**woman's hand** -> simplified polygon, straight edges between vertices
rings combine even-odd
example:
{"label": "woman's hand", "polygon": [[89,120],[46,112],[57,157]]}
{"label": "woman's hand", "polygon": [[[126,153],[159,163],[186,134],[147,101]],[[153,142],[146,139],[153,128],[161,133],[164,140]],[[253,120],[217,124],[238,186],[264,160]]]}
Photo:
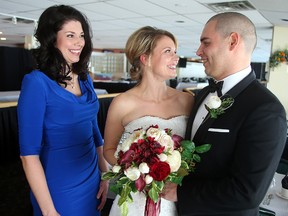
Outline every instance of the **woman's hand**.
{"label": "woman's hand", "polygon": [[107,196],[109,185],[109,181],[107,180],[102,180],[100,183],[99,191],[98,191],[97,195],[97,199],[100,199],[100,204],[98,205],[98,209],[100,212],[103,208],[106,202]]}

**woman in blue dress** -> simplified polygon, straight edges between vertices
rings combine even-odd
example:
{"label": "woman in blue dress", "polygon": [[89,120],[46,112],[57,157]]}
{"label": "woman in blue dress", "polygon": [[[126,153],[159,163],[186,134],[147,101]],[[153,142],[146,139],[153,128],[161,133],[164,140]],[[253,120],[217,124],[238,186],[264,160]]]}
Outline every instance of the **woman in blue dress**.
{"label": "woman in blue dress", "polygon": [[22,82],[21,94],[18,103],[18,111],[20,151],[23,167],[31,189],[31,200],[33,207],[34,215],[55,216],[78,216],[82,215],[89,216],[99,215],[105,203],[108,189],[108,182],[101,181],[101,172],[107,171],[107,164],[103,157],[102,139],[97,122],[97,114],[99,107],[99,102],[94,90],[93,84],[88,72],[88,63],[92,50],[92,44],[89,25],[86,17],[73,7],[62,5],[50,7],[44,11],[40,17],[35,36],[40,45],[33,53],[37,64],[37,68],[25,76]]}

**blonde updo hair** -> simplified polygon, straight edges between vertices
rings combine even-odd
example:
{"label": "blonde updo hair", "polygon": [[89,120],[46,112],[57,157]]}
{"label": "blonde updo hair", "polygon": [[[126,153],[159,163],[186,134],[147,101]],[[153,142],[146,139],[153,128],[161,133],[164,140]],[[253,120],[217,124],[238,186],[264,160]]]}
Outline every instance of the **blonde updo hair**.
{"label": "blonde updo hair", "polygon": [[176,39],[173,34],[165,30],[159,29],[149,26],[145,26],[135,31],[128,39],[126,43],[125,52],[126,56],[128,60],[131,65],[130,74],[131,79],[136,81],[141,82],[142,78],[142,69],[143,65],[141,64],[140,57],[142,54],[146,54],[148,56],[152,53],[159,39],[160,39],[164,36],[167,36],[172,39],[176,46],[177,48],[177,43]]}

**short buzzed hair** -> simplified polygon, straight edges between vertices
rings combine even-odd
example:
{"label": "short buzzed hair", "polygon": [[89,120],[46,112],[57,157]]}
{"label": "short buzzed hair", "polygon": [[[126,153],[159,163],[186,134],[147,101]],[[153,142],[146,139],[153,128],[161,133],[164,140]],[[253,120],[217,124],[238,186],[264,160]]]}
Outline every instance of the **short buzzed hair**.
{"label": "short buzzed hair", "polygon": [[225,38],[233,32],[237,32],[243,38],[246,48],[247,51],[252,53],[256,46],[257,42],[257,38],[255,25],[253,23],[249,18],[244,15],[240,13],[234,12],[223,12],[225,13],[220,13],[210,18],[207,22],[207,23],[211,21],[216,21],[216,31],[223,35]]}

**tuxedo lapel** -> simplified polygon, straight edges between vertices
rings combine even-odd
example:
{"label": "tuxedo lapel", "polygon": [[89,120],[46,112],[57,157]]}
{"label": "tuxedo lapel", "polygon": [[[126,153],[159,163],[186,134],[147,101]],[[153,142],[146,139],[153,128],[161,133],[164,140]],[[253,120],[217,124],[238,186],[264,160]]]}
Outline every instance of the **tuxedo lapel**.
{"label": "tuxedo lapel", "polygon": [[195,102],[195,103],[192,110],[189,118],[187,124],[185,136],[185,139],[189,139],[190,141],[191,137],[192,125],[194,121],[195,117],[199,107],[203,101],[210,92],[208,87],[205,87],[201,92],[200,91],[196,97]]}
{"label": "tuxedo lapel", "polygon": [[[224,95],[229,95],[235,99],[237,96],[239,94],[252,82],[257,79],[256,78],[254,71],[251,71],[244,79],[237,84]],[[216,119],[212,119],[209,115],[207,119],[206,117],[205,119],[198,129],[194,137],[195,140],[202,140],[206,137],[206,133],[212,124]],[[204,99],[205,99],[209,92],[209,90],[206,91],[208,92],[203,93],[202,97],[198,99],[197,108],[195,102],[195,108],[192,112],[190,117],[188,121],[185,139],[191,139],[191,135],[192,125],[195,118],[195,116],[200,105]]]}
{"label": "tuxedo lapel", "polygon": [[246,89],[246,88],[249,84],[255,80],[256,80],[255,72],[252,70],[244,79],[237,84],[225,94],[232,96],[234,98],[245,89]]}

